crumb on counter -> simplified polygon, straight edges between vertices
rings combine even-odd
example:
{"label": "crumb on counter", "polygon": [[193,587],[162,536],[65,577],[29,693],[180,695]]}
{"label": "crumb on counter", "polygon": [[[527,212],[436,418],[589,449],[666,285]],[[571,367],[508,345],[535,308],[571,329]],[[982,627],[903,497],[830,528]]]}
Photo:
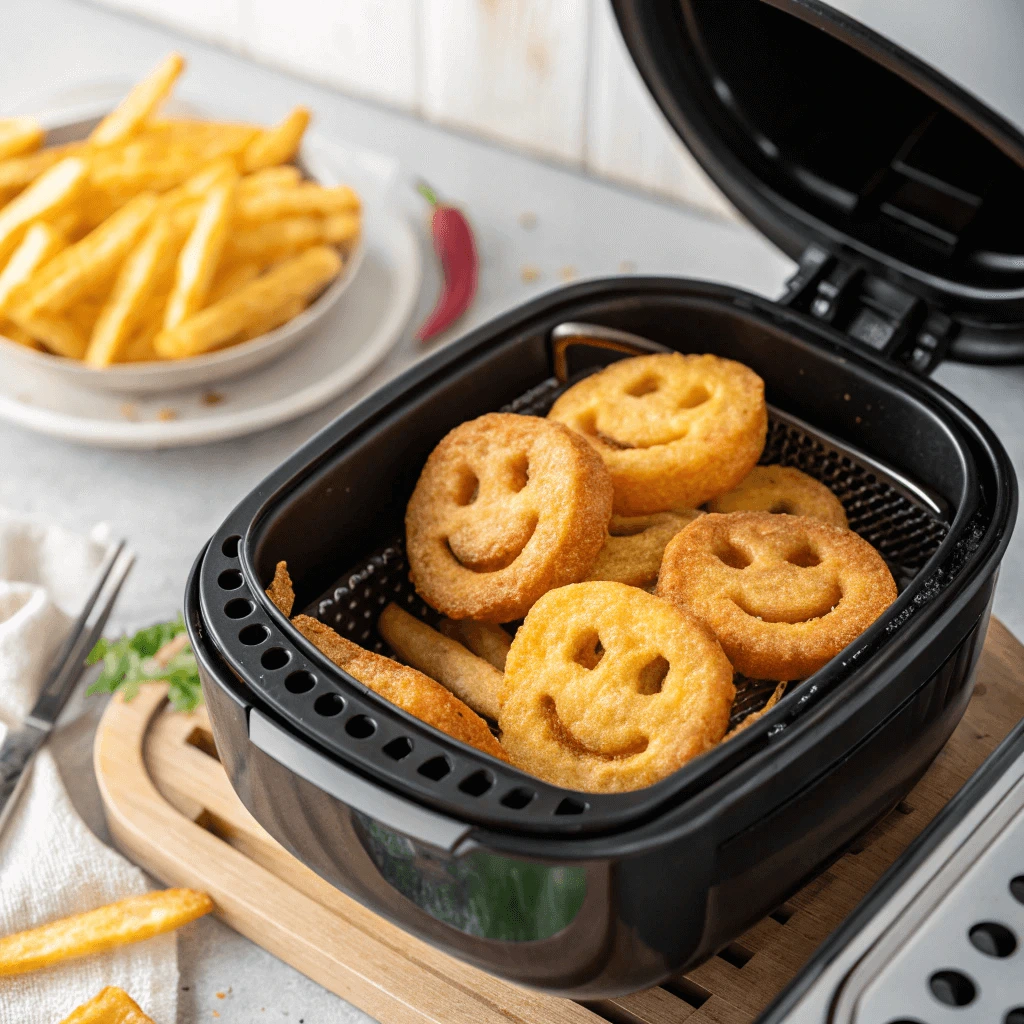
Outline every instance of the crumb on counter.
{"label": "crumb on counter", "polygon": [[122,402],[119,408],[120,415],[125,419],[133,421],[138,419],[138,407],[133,402]]}
{"label": "crumb on counter", "polygon": [[160,421],[171,421],[177,419],[178,415],[177,411],[175,409],[168,407],[163,407],[157,411],[156,418]]}
{"label": "crumb on counter", "polygon": [[224,401],[224,396],[222,393],[215,391],[207,391],[201,397],[201,404],[208,406],[213,406],[219,404]]}
{"label": "crumb on counter", "polygon": [[576,268],[570,265],[565,265],[559,271],[559,276],[562,280],[567,282],[575,279],[577,275],[577,271]]}
{"label": "crumb on counter", "polygon": [[634,261],[626,259],[621,261],[618,268],[620,273],[627,274],[635,273],[637,269],[637,265]]}
{"label": "crumb on counter", "polygon": [[521,278],[524,283],[530,283],[539,279],[541,272],[536,266],[527,264],[523,266],[521,270]]}
{"label": "crumb on counter", "polygon": [[531,211],[525,211],[520,214],[518,220],[521,227],[527,230],[531,230],[537,226],[537,219],[536,214]]}

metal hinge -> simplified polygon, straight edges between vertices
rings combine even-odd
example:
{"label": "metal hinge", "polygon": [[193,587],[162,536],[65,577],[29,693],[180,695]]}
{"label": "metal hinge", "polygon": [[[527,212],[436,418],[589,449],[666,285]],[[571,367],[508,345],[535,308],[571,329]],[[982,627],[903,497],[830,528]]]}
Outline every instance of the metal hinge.
{"label": "metal hinge", "polygon": [[956,323],[945,314],[930,309],[923,300],[872,274],[862,265],[844,262],[817,246],[811,246],[802,254],[797,271],[787,282],[781,302],[833,326],[864,347],[894,360],[921,374],[929,374],[944,356],[956,329]]}

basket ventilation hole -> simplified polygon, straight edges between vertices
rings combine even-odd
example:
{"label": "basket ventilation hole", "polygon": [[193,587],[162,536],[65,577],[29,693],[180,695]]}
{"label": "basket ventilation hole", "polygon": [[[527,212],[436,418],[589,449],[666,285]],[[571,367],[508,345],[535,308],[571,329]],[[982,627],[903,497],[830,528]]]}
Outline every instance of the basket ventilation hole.
{"label": "basket ventilation hole", "polygon": [[749,962],[754,953],[737,943],[731,943],[718,952],[717,956],[726,962],[737,968],[742,968]]}
{"label": "basket ventilation hole", "polygon": [[235,590],[242,586],[243,580],[241,572],[235,569],[230,569],[222,572],[218,578],[218,584],[221,589],[226,590]]}
{"label": "basket ventilation hole", "polygon": [[268,639],[270,634],[268,629],[262,624],[254,623],[243,628],[239,634],[239,639],[241,643],[247,646],[257,646],[263,643]]}
{"label": "basket ventilation hole", "polygon": [[420,774],[433,781],[439,781],[449,774],[452,769],[451,765],[447,758],[442,755],[430,759],[420,766],[418,770]]}
{"label": "basket ventilation hole", "polygon": [[504,806],[516,810],[523,809],[535,799],[536,795],[534,791],[521,787],[517,787],[504,795],[500,802]]}
{"label": "basket ventilation hole", "polygon": [[382,748],[384,754],[396,761],[400,761],[406,757],[412,752],[413,746],[411,741],[405,737],[399,737],[390,741]]}
{"label": "basket ventilation hole", "polygon": [[324,693],[314,703],[314,711],[319,715],[323,717],[333,717],[339,714],[344,708],[344,700],[338,693]]}
{"label": "basket ventilation hole", "polygon": [[1018,902],[1024,904],[1024,875],[1020,875],[1012,879],[1009,886],[1011,893]]}
{"label": "basket ventilation hole", "polygon": [[460,791],[474,797],[478,797],[486,793],[494,785],[495,779],[490,773],[483,770],[478,770],[467,777],[460,782],[458,787]]}
{"label": "basket ventilation hole", "polygon": [[1010,956],[1017,947],[1017,940],[1012,931],[1003,925],[995,922],[983,922],[972,927],[969,932],[969,938],[972,945],[984,954],[995,957],[1004,958]]}
{"label": "basket ventilation hole", "polygon": [[273,671],[284,667],[290,660],[290,653],[285,649],[278,647],[272,647],[265,651],[261,657],[261,664],[265,669]]}
{"label": "basket ventilation hole", "polygon": [[306,693],[314,687],[316,682],[315,676],[311,673],[305,670],[298,670],[288,675],[285,681],[285,687],[290,693],[297,694]]}
{"label": "basket ventilation hole", "polygon": [[255,606],[251,601],[245,598],[234,598],[225,605],[224,611],[227,616],[232,619],[240,619],[246,617],[254,611]]}
{"label": "basket ventilation hole", "polygon": [[1024,1024],[1024,1006],[1019,1006],[1008,1011],[1004,1018],[1004,1024]]}
{"label": "basket ventilation hole", "polygon": [[949,1006],[965,1006],[972,1002],[976,995],[976,989],[974,983],[963,973],[953,970],[945,970],[934,973],[929,980],[929,986],[934,996],[942,1003]]}
{"label": "basket ventilation hole", "polygon": [[680,999],[689,1006],[695,1009],[702,1007],[710,998],[712,993],[683,975],[665,983],[662,987],[673,995]]}
{"label": "basket ventilation hole", "polygon": [[770,913],[771,919],[782,925],[787,924],[794,912],[792,908],[787,904],[783,904]]}
{"label": "basket ventilation hole", "polygon": [[222,552],[226,557],[231,558],[237,557],[239,544],[241,539],[239,535],[232,535],[224,540],[221,548]]}
{"label": "basket ventilation hole", "polygon": [[371,719],[364,715],[355,715],[346,722],[345,728],[347,733],[354,738],[359,739],[364,739],[373,735],[376,730],[376,723]]}
{"label": "basket ventilation hole", "polygon": [[560,816],[582,814],[587,808],[587,804],[577,799],[570,797],[566,797],[557,806],[554,813]]}

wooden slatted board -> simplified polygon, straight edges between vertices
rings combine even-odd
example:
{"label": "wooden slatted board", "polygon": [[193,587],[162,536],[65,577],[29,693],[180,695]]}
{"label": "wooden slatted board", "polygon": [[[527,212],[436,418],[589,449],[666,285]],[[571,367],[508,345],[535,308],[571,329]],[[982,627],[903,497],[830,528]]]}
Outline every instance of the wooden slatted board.
{"label": "wooden slatted board", "polygon": [[979,667],[974,698],[953,737],[909,797],[830,869],[718,955],[677,982],[626,997],[583,1004],[526,991],[451,958],[379,918],[323,881],[278,845],[246,811],[234,793],[217,758],[205,712],[187,716],[169,711],[163,686],[149,686],[130,704],[114,698],[106,711],[96,737],[95,766],[112,836],[125,853],[167,884],[192,886],[210,893],[223,920],[256,943],[386,1024],[600,1024],[601,1020],[622,1024],[745,1024],[752,1021],[1024,714],[1024,688],[1021,683],[1024,649],[1000,623],[993,620]]}

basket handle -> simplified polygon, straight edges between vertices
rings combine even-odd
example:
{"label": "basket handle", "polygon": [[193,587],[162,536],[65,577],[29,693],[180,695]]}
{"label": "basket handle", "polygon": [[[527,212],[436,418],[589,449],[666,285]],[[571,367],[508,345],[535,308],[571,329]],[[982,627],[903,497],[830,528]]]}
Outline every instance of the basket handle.
{"label": "basket handle", "polygon": [[414,840],[440,849],[450,854],[467,852],[461,848],[472,830],[471,826],[436,813],[397,796],[328,759],[283,729],[254,707],[249,713],[249,737],[253,744],[270,757],[307,781],[328,793],[349,807]]}
{"label": "basket handle", "polygon": [[560,383],[568,383],[568,349],[574,345],[581,345],[620,352],[630,356],[667,353],[673,351],[668,347],[636,334],[595,324],[574,321],[560,324],[551,331],[551,339],[554,375]]}

